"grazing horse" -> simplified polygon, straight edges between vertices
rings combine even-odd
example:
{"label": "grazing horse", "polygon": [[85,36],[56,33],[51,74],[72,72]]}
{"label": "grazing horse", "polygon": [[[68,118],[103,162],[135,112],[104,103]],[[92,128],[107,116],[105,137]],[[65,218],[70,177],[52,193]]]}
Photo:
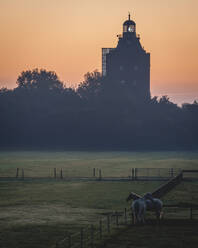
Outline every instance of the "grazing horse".
{"label": "grazing horse", "polygon": [[157,219],[158,220],[161,218],[162,214],[162,210],[163,204],[161,200],[157,198],[153,198],[151,193],[148,193],[143,196],[145,197],[142,197],[137,194],[133,192],[131,192],[127,198],[126,200],[128,201],[132,199],[133,201],[132,205],[131,206],[134,218],[134,224],[137,223],[144,223],[144,217],[146,210],[148,210],[155,211]]}

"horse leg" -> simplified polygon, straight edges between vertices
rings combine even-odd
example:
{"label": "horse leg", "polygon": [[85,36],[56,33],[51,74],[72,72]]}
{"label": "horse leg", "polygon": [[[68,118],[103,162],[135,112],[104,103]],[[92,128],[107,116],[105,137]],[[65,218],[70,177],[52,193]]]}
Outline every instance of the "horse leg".
{"label": "horse leg", "polygon": [[142,214],[142,223],[145,224],[145,211],[143,211]]}
{"label": "horse leg", "polygon": [[141,223],[142,219],[139,213],[138,214],[138,223]]}
{"label": "horse leg", "polygon": [[135,213],[135,219],[134,224],[138,224],[139,222],[139,217],[138,213]]}
{"label": "horse leg", "polygon": [[164,214],[163,211],[160,211],[160,219],[162,219]]}
{"label": "horse leg", "polygon": [[136,215],[133,211],[132,216],[132,221],[134,225],[136,222]]}
{"label": "horse leg", "polygon": [[160,224],[161,216],[161,211],[156,211],[157,223]]}
{"label": "horse leg", "polygon": [[145,218],[143,213],[142,217],[142,221],[144,225],[145,223]]}
{"label": "horse leg", "polygon": [[144,217],[144,213],[142,212],[138,214],[139,224],[144,224],[145,222]]}
{"label": "horse leg", "polygon": [[145,207],[146,206],[142,205],[140,210],[138,214],[139,214],[140,222],[142,224],[146,223],[145,222],[145,217],[144,219],[145,215]]}
{"label": "horse leg", "polygon": [[137,220],[137,215],[135,211],[135,209],[133,209],[132,213],[131,211],[132,217],[132,223],[135,224],[136,224]]}

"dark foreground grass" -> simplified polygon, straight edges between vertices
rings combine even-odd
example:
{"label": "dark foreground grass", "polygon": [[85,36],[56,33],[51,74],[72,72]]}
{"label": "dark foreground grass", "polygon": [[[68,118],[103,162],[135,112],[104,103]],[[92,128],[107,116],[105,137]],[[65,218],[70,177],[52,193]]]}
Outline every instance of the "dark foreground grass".
{"label": "dark foreground grass", "polygon": [[120,231],[115,232],[115,233],[111,238],[106,240],[106,241],[103,245],[98,247],[111,248],[131,248],[135,247],[148,248],[197,248],[198,246],[198,221],[182,220],[177,220],[171,219],[173,220],[163,220],[160,225],[154,224],[150,225],[149,223],[144,226],[129,226]]}
{"label": "dark foreground grass", "polygon": [[1,227],[0,240],[0,247],[5,248],[15,248],[13,247],[19,248],[28,247],[26,248],[45,247],[53,247],[57,240],[62,239],[63,236],[67,234],[67,225],[58,223],[55,225],[50,225],[45,224],[41,225],[37,224],[38,225],[25,224],[27,225],[13,225],[5,227]]}

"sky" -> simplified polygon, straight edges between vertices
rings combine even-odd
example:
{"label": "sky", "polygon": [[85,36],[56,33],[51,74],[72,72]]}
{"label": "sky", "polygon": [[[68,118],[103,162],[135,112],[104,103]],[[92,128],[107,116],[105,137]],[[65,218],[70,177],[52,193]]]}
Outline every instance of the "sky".
{"label": "sky", "polygon": [[122,24],[128,17],[128,12],[131,11],[131,17],[136,23],[136,31],[140,35],[142,44],[146,51],[151,53],[151,91],[152,95],[168,95],[172,101],[179,103],[184,102],[192,102],[193,98],[198,100],[198,0],[97,0],[0,0],[0,87],[12,88],[16,87],[16,80],[22,71],[37,68],[42,68],[56,72],[61,80],[68,86],[76,87],[83,79],[85,73],[97,69],[101,72],[101,47],[115,47],[117,44],[117,35],[122,33]]}

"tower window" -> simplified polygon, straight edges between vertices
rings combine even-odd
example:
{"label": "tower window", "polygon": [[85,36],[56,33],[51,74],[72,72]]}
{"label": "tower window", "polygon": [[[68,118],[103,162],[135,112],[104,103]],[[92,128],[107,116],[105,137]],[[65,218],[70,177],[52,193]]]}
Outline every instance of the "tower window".
{"label": "tower window", "polygon": [[125,24],[123,27],[123,32],[127,32],[128,31],[127,28],[128,28]]}
{"label": "tower window", "polygon": [[135,25],[130,25],[128,28],[128,32],[135,32]]}
{"label": "tower window", "polygon": [[135,25],[124,25],[123,28],[123,32],[135,32]]}

